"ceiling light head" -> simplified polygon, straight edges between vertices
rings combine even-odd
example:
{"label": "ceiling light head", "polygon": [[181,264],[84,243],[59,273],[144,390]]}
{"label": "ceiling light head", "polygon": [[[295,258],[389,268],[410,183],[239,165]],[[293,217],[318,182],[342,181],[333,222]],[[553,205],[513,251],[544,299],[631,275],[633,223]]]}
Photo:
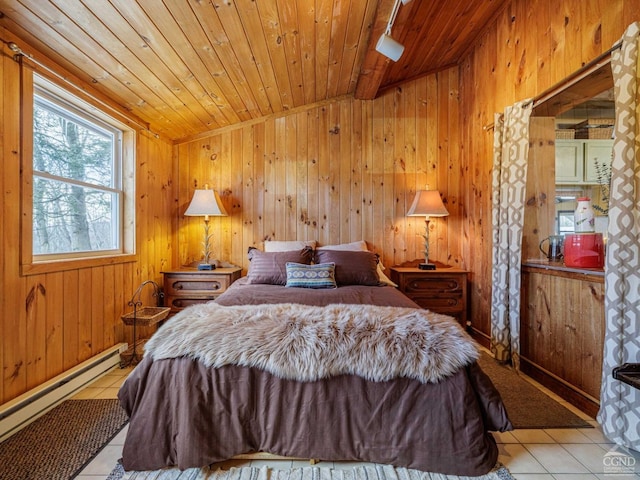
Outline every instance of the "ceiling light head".
{"label": "ceiling light head", "polygon": [[395,62],[397,62],[403,53],[404,49],[404,46],[395,40],[387,33],[383,33],[378,40],[375,50],[389,58]]}
{"label": "ceiling light head", "polygon": [[404,6],[412,0],[395,0],[390,17],[388,21],[387,26],[383,34],[379,38],[376,45],[376,51],[386,56],[395,62],[399,60],[404,50],[404,46],[391,37],[391,30],[399,9],[401,2]]}

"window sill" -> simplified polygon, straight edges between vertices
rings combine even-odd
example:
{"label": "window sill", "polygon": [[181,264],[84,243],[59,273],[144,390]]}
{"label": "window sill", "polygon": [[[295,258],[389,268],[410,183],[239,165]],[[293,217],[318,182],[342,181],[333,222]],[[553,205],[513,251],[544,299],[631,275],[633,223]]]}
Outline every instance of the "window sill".
{"label": "window sill", "polygon": [[118,264],[136,262],[138,257],[134,254],[124,254],[101,257],[90,257],[38,262],[21,265],[21,275],[25,276],[42,274],[72,270]]}

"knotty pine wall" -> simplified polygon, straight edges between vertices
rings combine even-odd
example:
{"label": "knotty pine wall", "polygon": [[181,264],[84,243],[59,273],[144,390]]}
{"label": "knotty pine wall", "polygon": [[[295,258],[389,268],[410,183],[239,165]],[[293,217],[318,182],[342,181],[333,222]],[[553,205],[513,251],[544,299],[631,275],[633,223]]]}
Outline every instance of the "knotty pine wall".
{"label": "knotty pine wall", "polygon": [[261,247],[264,240],[316,240],[321,244],[345,243],[365,239],[386,267],[423,257],[424,218],[405,216],[417,189],[439,189],[451,215],[431,221],[431,258],[458,267],[466,267],[462,252],[463,211],[459,201],[465,173],[461,165],[459,135],[458,69],[454,68],[407,84],[387,92],[374,101],[360,101],[349,97],[300,109],[285,115],[266,118],[262,121],[220,131],[177,145],[175,151],[178,168],[179,259],[184,265],[201,257],[202,219],[181,216],[189,203],[195,187],[207,183],[219,191],[230,217],[211,219],[213,257],[247,268],[246,252],[249,246]]}
{"label": "knotty pine wall", "polygon": [[[0,385],[0,404],[8,401],[115,344],[132,340],[131,327],[125,327],[119,316],[132,310],[127,304],[140,282],[149,279],[162,283],[161,270],[172,263],[176,227],[174,173],[171,144],[142,130],[137,137],[137,166],[136,197],[137,253],[135,262],[74,269],[62,266],[59,271],[23,277],[20,273],[20,135],[19,126],[20,110],[19,67],[6,47],[0,60],[0,100],[2,108],[0,115],[0,150],[2,157],[0,209],[0,367],[2,374]],[[146,290],[142,297],[146,305],[151,305],[150,290]]]}
{"label": "knotty pine wall", "polygon": [[518,101],[538,95],[562,81],[566,77],[609,49],[618,41],[628,25],[640,19],[640,0],[579,0],[549,1],[513,0],[478,41],[460,66],[461,162],[467,174],[462,179],[464,196],[461,200],[464,206],[464,243],[462,255],[472,273],[470,286],[471,318],[475,328],[488,334],[490,329],[491,271],[491,181],[493,129],[485,127],[493,123],[494,112],[503,112],[505,107]]}

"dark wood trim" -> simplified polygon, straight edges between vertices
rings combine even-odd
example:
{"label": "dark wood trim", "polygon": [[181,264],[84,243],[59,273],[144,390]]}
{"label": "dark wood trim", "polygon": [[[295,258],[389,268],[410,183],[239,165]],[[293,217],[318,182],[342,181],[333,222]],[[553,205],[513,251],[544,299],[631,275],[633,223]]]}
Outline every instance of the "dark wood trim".
{"label": "dark wood trim", "polygon": [[[521,357],[520,368],[522,372],[530,377],[573,405],[580,410],[592,417],[595,418],[599,409],[599,403],[586,394],[579,390],[575,389],[525,358]],[[473,338],[484,347],[490,349],[490,339],[486,334],[475,329],[471,328],[470,333]]]}
{"label": "dark wood trim", "polygon": [[546,387],[562,398],[566,400],[585,413],[595,418],[599,409],[599,403],[591,397],[577,389],[572,387],[525,358],[521,357],[520,368],[522,372]]}
{"label": "dark wood trim", "polygon": [[476,340],[479,344],[488,349],[490,349],[490,337],[486,334],[474,328],[473,323],[469,329],[469,332],[473,339]]}

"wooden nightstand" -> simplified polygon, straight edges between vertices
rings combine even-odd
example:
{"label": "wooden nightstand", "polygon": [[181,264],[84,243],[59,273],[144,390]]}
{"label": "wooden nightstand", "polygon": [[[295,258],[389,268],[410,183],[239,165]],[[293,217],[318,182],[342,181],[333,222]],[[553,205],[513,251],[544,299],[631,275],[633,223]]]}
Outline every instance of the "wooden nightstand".
{"label": "wooden nightstand", "polygon": [[213,270],[198,270],[194,268],[184,268],[176,270],[162,272],[164,276],[164,305],[171,308],[170,316],[191,305],[208,302],[216,298],[241,276],[241,267],[219,268]]}
{"label": "wooden nightstand", "polygon": [[467,328],[467,271],[456,268],[439,268],[435,270],[422,270],[411,267],[391,267],[390,279],[398,285],[399,290],[423,308],[436,312],[456,317],[459,322],[463,327]]}

